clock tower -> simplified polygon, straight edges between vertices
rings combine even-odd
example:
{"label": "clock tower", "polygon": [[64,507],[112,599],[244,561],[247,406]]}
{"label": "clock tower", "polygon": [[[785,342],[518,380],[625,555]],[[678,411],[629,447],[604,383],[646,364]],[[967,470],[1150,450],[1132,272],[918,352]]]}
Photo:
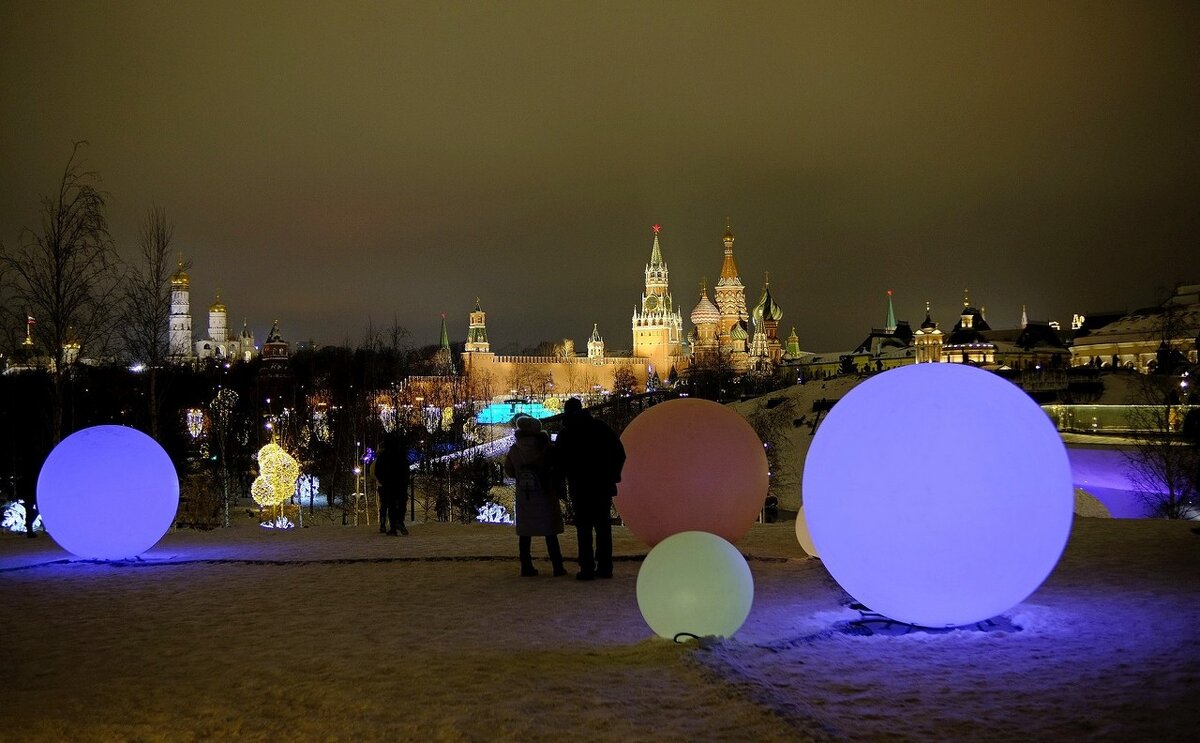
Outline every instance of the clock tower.
{"label": "clock tower", "polygon": [[633,357],[644,358],[657,369],[669,369],[674,357],[679,356],[682,336],[682,317],[674,306],[668,286],[668,270],[662,256],[659,238],[661,226],[656,224],[652,227],[653,235],[651,258],[645,269],[645,289],[641,299],[641,307],[634,310],[632,321],[633,343]]}

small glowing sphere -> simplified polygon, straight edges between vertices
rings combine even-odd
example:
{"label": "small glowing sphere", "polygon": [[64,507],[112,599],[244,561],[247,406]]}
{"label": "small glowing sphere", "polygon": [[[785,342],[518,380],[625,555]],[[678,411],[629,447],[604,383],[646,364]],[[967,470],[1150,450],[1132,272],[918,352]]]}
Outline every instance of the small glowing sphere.
{"label": "small glowing sphere", "polygon": [[60,442],[49,455],[40,472],[37,487],[37,500],[46,530],[61,547],[80,557],[107,560],[135,557],[154,545],[170,527],[179,507],[179,480],[170,458],[156,441],[135,429],[112,425],[103,425],[80,430]]}
{"label": "small glowing sphere", "polygon": [[649,552],[638,573],[636,592],[639,609],[650,628],[661,637],[673,639],[680,635],[713,636],[731,636],[743,625],[751,609],[754,591],[753,579],[745,559],[732,544],[718,536],[704,532],[690,531],[673,535],[663,540]]}
{"label": "small glowing sphere", "polygon": [[813,542],[807,523],[802,506],[797,513],[795,527],[796,536],[799,543],[804,552],[812,557],[820,557]]}
{"label": "small glowing sphere", "polygon": [[711,401],[691,398],[671,400],[654,406],[639,414],[620,436],[627,456],[614,504],[629,530],[639,539],[652,547],[670,535],[686,531],[705,531],[735,542],[745,534],[761,511],[768,489],[768,465],[762,442],[747,421],[731,409]]}
{"label": "small glowing sphere", "polygon": [[846,591],[872,610],[894,619],[922,626],[959,626],[985,620],[1010,609],[1037,589],[1058,562],[1070,532],[1073,507],[1071,472],[1065,448],[1049,418],[1023,391],[994,374],[965,365],[936,363],[897,368],[874,377],[852,389],[829,413],[812,442],[803,474],[804,509],[813,541],[828,571]]}

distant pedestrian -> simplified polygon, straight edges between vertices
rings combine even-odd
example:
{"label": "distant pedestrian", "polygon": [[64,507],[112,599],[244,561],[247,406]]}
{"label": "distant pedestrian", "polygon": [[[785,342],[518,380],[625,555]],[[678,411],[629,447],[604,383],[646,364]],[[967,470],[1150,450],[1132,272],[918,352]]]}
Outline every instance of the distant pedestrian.
{"label": "distant pedestrian", "polygon": [[[596,577],[611,578],[613,572],[611,515],[612,501],[625,459],[625,451],[617,434],[606,424],[594,418],[585,410],[579,398],[570,398],[564,405],[563,428],[555,441],[555,457],[566,477],[577,530],[580,570],[576,577],[581,580],[591,580]],[[593,550],[593,531],[595,536],[595,546]]]}
{"label": "distant pedestrian", "polygon": [[380,511],[380,529],[392,537],[398,534],[408,535],[408,531],[403,522],[409,483],[409,450],[407,438],[400,429],[386,435],[377,453],[373,468],[375,478],[379,485]]}
{"label": "distant pedestrian", "polygon": [[532,565],[531,542],[533,536],[544,536],[555,576],[566,575],[558,535],[565,531],[559,497],[560,488],[550,460],[550,440],[537,419],[529,416],[523,416],[517,419],[514,443],[504,459],[504,471],[516,480],[514,504],[516,531],[518,535],[521,575],[525,577],[537,576],[538,572]]}

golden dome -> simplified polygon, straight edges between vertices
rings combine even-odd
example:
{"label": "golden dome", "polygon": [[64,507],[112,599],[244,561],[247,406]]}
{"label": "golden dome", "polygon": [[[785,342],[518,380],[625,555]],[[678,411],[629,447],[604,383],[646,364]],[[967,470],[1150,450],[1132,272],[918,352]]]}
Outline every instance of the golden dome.
{"label": "golden dome", "polygon": [[216,294],[216,299],[214,303],[209,307],[209,312],[218,312],[225,313],[227,310],[225,305],[221,302],[219,290]]}
{"label": "golden dome", "polygon": [[173,288],[183,289],[187,289],[191,283],[188,274],[185,272],[182,258],[180,258],[177,271],[170,276],[170,283]]}

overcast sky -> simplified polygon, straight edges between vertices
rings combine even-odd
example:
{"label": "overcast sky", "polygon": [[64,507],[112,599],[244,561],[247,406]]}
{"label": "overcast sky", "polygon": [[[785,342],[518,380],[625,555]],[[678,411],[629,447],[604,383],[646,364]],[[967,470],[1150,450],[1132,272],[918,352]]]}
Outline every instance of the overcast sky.
{"label": "overcast sky", "polygon": [[235,328],[246,318],[261,341],[274,318],[288,340],[357,341],[368,321],[404,324],[419,344],[436,342],[440,313],[447,313],[452,339],[462,340],[476,295],[482,301],[494,350],[571,336],[580,348],[596,322],[610,349],[631,347],[630,323],[657,222],[673,294],[686,319],[698,297],[698,281],[719,275],[726,217],[736,233],[735,257],[752,304],[767,270],[788,331],[794,324],[806,351],[847,349],[884,321],[887,289],[894,289],[897,317],[919,323],[929,299],[935,319],[951,325],[967,287],[994,327],[1014,327],[1025,303],[1031,318],[1070,321],[1072,313],[1149,305],[1159,288],[1200,276],[1200,4],[1192,2],[788,2],[144,3],[6,2],[0,4],[0,241],[14,243],[22,226],[36,224],[39,197],[53,189],[75,139],[86,139],[88,164],[103,175],[113,232],[123,256],[133,257],[137,223],[154,202],[176,223],[175,246],[192,260],[194,328],[204,330],[206,308],[219,287]]}

